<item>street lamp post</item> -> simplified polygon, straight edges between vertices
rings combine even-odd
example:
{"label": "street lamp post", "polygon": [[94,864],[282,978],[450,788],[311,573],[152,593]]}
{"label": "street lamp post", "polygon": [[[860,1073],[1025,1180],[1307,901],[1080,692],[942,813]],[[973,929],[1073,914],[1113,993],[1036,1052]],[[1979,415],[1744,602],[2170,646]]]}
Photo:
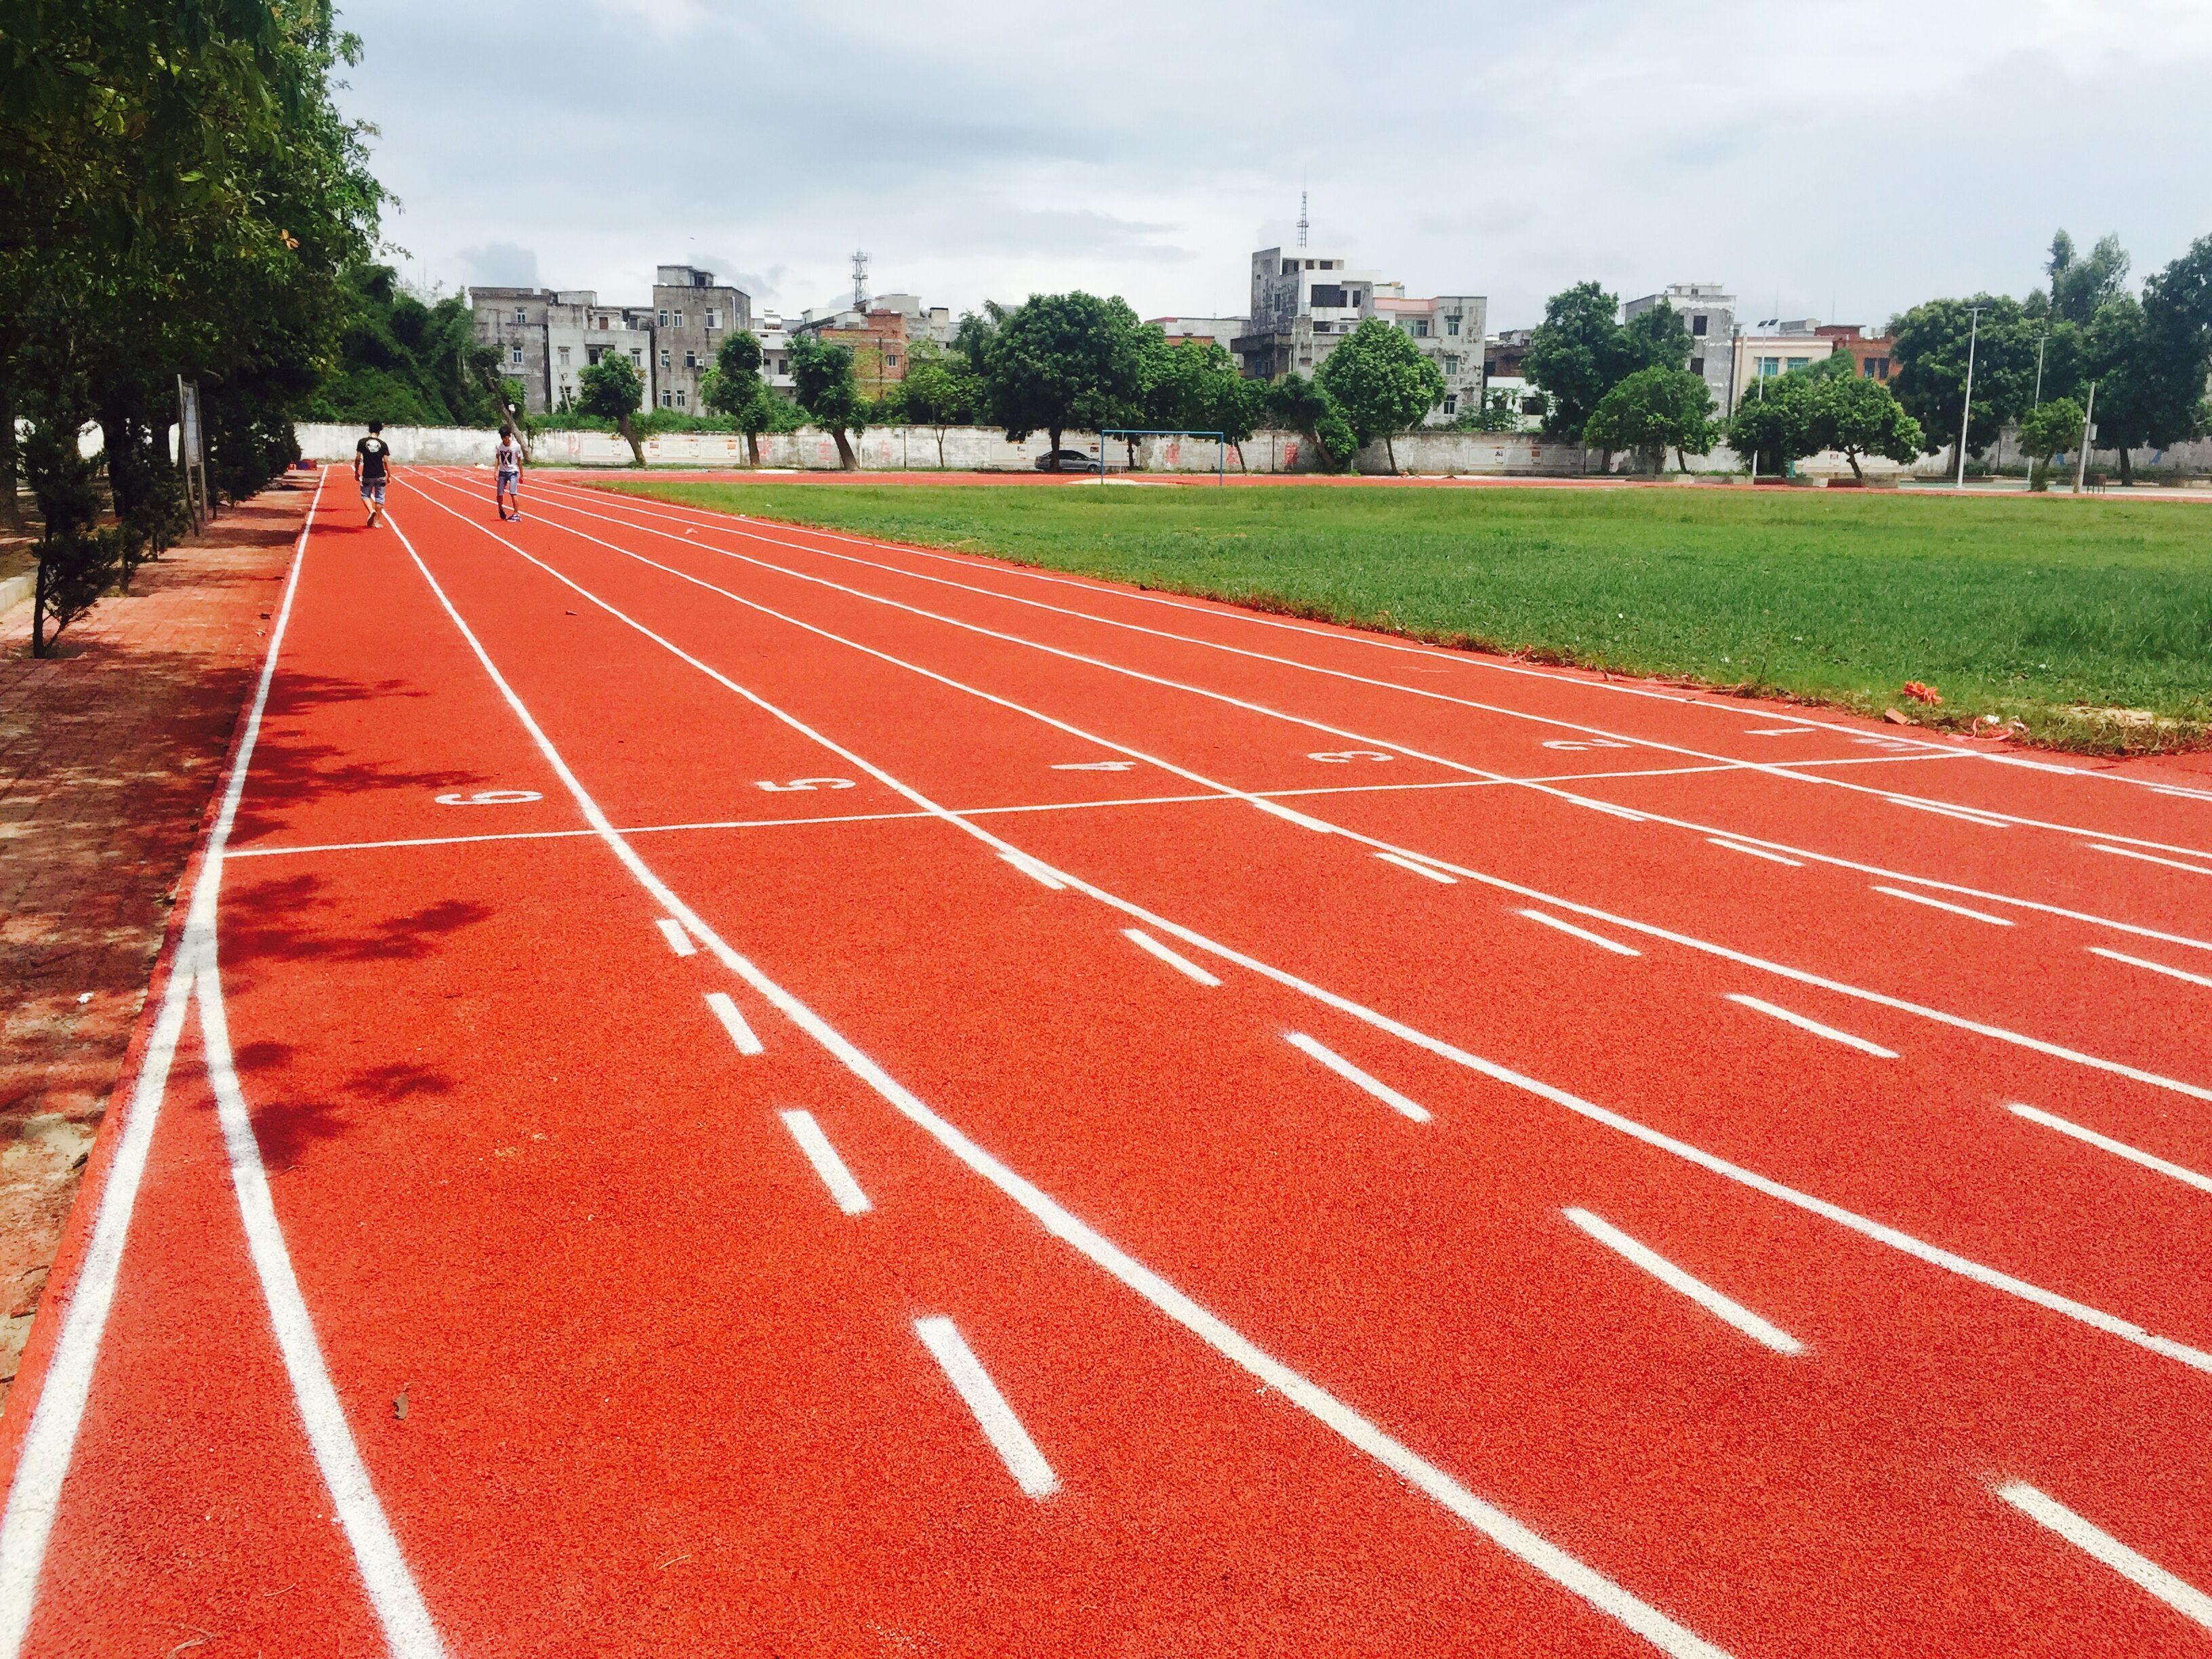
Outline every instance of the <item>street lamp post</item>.
{"label": "street lamp post", "polygon": [[2089,385],[2087,405],[2085,410],[2081,444],[2077,457],[2077,473],[2075,493],[2077,497],[2082,491],[2085,476],[2087,457],[2091,439],[2096,381],[2092,380]]}
{"label": "street lamp post", "polygon": [[1959,440],[1956,488],[1963,491],[1966,455],[1967,431],[1970,420],[1979,306],[1970,308],[1970,351],[1966,379],[1960,433]]}

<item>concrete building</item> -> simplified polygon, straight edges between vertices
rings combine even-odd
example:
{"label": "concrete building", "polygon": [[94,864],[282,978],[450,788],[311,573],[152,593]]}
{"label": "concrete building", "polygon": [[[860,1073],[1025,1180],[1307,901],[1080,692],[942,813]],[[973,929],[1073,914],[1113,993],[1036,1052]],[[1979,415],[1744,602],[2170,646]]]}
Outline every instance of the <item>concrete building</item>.
{"label": "concrete building", "polygon": [[825,341],[846,344],[853,353],[854,378],[864,396],[880,397],[890,386],[903,381],[909,357],[908,313],[900,309],[872,305],[866,312],[855,309],[809,311],[805,320],[789,331],[791,335],[812,334]]}
{"label": "concrete building", "polygon": [[656,402],[659,407],[692,413],[704,412],[699,394],[700,379],[713,364],[720,345],[732,331],[750,327],[750,301],[741,289],[715,283],[714,273],[684,264],[658,267],[653,297]]}
{"label": "concrete building", "polygon": [[1479,403],[1482,382],[1486,297],[1461,295],[1423,299],[1406,297],[1402,284],[1353,269],[1340,253],[1311,247],[1261,249],[1252,255],[1250,326],[1231,343],[1246,376],[1277,380],[1290,374],[1312,374],[1340,340],[1369,318],[1382,317],[1405,332],[1445,375],[1446,394],[1427,418],[1427,424],[1444,424]]}
{"label": "concrete building", "polygon": [[1170,316],[1146,319],[1148,325],[1160,327],[1171,345],[1191,340],[1212,341],[1233,352],[1235,341],[1250,332],[1249,318]]}
{"label": "concrete building", "polygon": [[1664,301],[1686,320],[1692,340],[1688,370],[1705,379],[1717,410],[1725,412],[1732,408],[1735,358],[1731,345],[1735,334],[1735,299],[1720,283],[1672,283],[1662,292],[1628,301],[1623,307],[1624,322],[1656,307]]}
{"label": "concrete building", "polygon": [[500,373],[522,383],[526,410],[543,414],[574,400],[582,368],[613,349],[630,357],[644,387],[644,406],[699,410],[699,380],[729,330],[750,325],[750,301],[743,290],[714,283],[713,273],[686,266],[659,266],[650,306],[601,305],[592,291],[484,287],[470,289],[475,338],[498,351]]}
{"label": "concrete building", "polygon": [[1887,384],[1894,372],[1894,342],[1889,337],[1871,335],[1861,325],[1821,324],[1817,319],[1764,321],[1737,334],[1733,343],[1735,403],[1753,390],[1758,379],[1777,376],[1817,363],[1841,350],[1852,359],[1856,374]]}

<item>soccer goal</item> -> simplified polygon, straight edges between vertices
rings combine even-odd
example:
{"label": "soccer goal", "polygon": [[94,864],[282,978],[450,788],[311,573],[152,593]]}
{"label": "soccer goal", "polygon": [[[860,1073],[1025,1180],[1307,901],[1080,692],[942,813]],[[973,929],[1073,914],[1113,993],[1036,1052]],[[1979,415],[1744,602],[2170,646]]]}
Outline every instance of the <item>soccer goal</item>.
{"label": "soccer goal", "polygon": [[1177,428],[1105,428],[1099,431],[1098,476],[1102,484],[1105,480],[1107,471],[1107,447],[1109,440],[1121,440],[1127,444],[1139,436],[1184,437],[1211,439],[1217,442],[1217,484],[1225,486],[1225,456],[1230,444],[1224,432]]}

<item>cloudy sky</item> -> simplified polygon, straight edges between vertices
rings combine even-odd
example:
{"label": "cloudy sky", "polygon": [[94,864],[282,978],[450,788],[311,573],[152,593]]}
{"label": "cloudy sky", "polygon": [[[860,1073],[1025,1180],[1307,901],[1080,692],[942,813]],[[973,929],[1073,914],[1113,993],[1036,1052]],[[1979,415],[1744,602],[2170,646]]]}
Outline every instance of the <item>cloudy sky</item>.
{"label": "cloudy sky", "polygon": [[1142,315],[1244,313],[1249,252],[1292,238],[1301,181],[1311,191],[1312,240],[1421,293],[1486,293],[1493,328],[1537,321],[1546,294],[1589,276],[1629,297],[1675,281],[1721,281],[1741,297],[1740,313],[1873,322],[1935,293],[2028,290],[2053,229],[2121,235],[2141,276],[2212,229],[2212,6],[2197,0],[1827,0],[1827,3],[1480,0],[1457,3],[991,5],[887,0],[847,7],[725,0],[340,0],[365,49],[343,102],[376,126],[376,169],[400,203],[385,228],[409,276],[443,284],[532,283],[642,299],[658,262],[706,265],[769,306],[795,313],[849,292],[848,254],[868,250],[874,291],[908,290],[955,309],[1074,286],[1123,295]]}

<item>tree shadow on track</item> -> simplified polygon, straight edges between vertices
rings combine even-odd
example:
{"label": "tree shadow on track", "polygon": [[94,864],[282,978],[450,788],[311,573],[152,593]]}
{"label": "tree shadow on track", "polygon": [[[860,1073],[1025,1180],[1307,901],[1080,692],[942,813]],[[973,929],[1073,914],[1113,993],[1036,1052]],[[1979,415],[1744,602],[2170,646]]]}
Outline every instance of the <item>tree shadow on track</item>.
{"label": "tree shadow on track", "polygon": [[319,962],[335,963],[419,960],[434,953],[441,940],[492,917],[492,907],[474,900],[445,897],[409,911],[372,917],[350,924],[331,915],[323,894],[327,884],[320,876],[302,872],[237,884],[226,892],[221,924],[222,958],[227,973],[234,971],[250,984],[256,963]]}
{"label": "tree shadow on track", "polygon": [[313,1146],[350,1133],[363,1109],[425,1098],[435,1099],[451,1093],[453,1080],[443,1073],[406,1062],[386,1064],[356,1073],[331,1095],[307,1098],[259,1097],[276,1088],[296,1049],[290,1043],[257,1041],[237,1050],[234,1058],[264,1166],[274,1176],[296,1168]]}

